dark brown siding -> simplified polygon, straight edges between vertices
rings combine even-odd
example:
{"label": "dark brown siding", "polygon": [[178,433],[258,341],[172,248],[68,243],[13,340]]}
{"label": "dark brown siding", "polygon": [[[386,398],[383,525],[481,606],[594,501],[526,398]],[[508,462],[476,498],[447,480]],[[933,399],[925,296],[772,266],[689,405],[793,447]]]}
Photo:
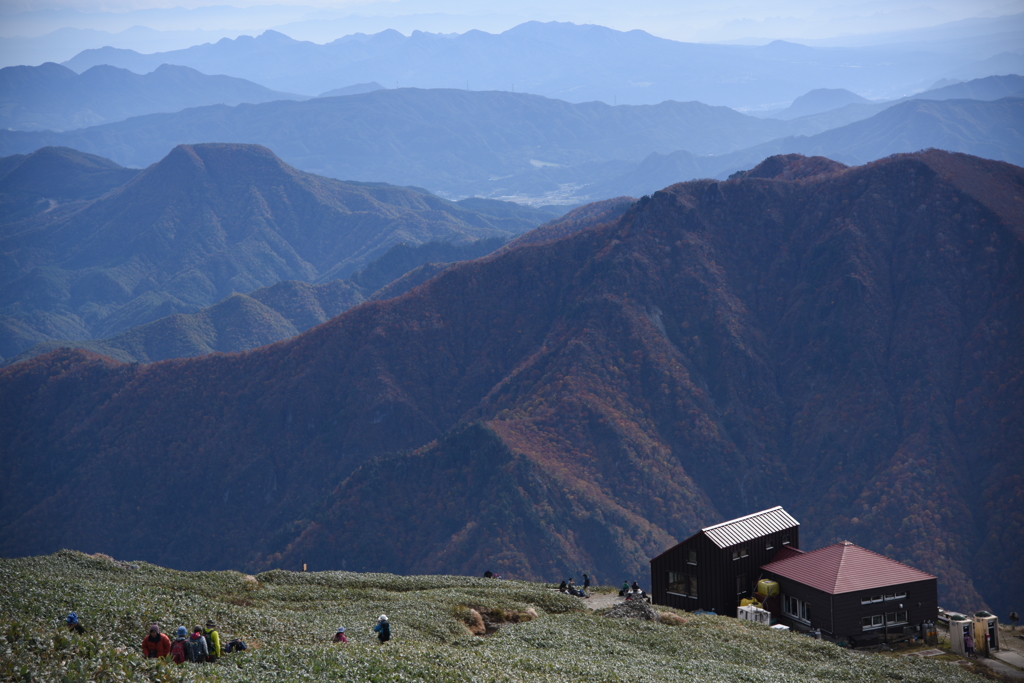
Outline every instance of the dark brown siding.
{"label": "dark brown siding", "polygon": [[[782,546],[783,536],[789,536],[789,547],[799,548],[799,526],[784,530],[726,548],[720,549],[703,533],[696,534],[651,561],[652,602],[694,612],[698,609],[715,610],[718,614],[736,617],[739,598],[752,596],[755,584],[762,574],[760,566],[768,563]],[[667,590],[668,572],[686,573],[698,578],[698,599],[669,594]],[[732,560],[732,551],[744,547],[748,550],[748,557]],[[698,554],[696,566],[687,563],[688,550],[696,550]],[[743,596],[737,595],[737,580],[738,576],[745,576]]]}
{"label": "dark brown siding", "polygon": [[[915,627],[924,621],[935,621],[937,617],[937,578],[923,581],[843,594],[835,596],[836,613],[835,620],[837,637],[861,636],[870,635],[863,630],[861,621],[863,617],[890,612],[903,611],[908,612],[908,624]],[[876,594],[893,594],[907,592],[906,598],[865,605],[861,605],[861,598]],[[902,625],[896,630],[902,630]]]}
{"label": "dark brown siding", "polygon": [[[780,613],[779,621],[798,630],[820,628],[824,634],[832,636],[836,640],[863,639],[881,635],[885,629],[864,631],[861,618],[890,612],[907,611],[908,626],[918,626],[924,621],[935,621],[937,617],[937,580],[933,579],[906,584],[901,584],[857,592],[832,595],[786,578],[768,575],[778,581],[783,595],[791,595],[810,604],[811,608],[811,622],[809,626]],[[874,595],[896,594],[902,592],[908,594],[903,598],[862,605],[862,598]],[[890,630],[891,634],[902,632],[902,624]]]}

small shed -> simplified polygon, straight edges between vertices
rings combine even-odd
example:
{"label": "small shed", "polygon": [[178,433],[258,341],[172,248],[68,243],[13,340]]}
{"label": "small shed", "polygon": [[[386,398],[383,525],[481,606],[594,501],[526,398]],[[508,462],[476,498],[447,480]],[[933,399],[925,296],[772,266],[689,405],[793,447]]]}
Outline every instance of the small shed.
{"label": "small shed", "polygon": [[853,644],[875,642],[893,634],[902,635],[919,628],[923,622],[935,622],[938,614],[936,577],[846,541],[813,551],[794,555],[762,566],[765,576],[778,581],[782,595],[780,621],[797,630],[807,631],[819,628],[829,639]]}
{"label": "small shed", "polygon": [[760,577],[760,566],[772,560],[780,549],[799,546],[799,523],[780,506],[772,508],[707,527],[651,560],[651,594],[653,603],[691,611],[704,610],[735,617],[740,600],[751,597],[756,583]]}

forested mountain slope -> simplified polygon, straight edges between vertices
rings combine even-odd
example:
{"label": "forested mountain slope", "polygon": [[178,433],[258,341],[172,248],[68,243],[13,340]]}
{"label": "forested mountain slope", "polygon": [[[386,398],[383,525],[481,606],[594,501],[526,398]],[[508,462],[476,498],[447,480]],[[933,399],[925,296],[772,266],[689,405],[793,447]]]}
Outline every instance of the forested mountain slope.
{"label": "forested mountain slope", "polygon": [[[175,147],[163,160],[136,174],[115,167],[108,172],[132,178],[92,201],[56,206],[56,210],[31,210],[47,197],[32,200],[23,219],[0,225],[0,249],[5,263],[0,279],[0,356],[12,357],[39,341],[106,337],[174,313],[192,313],[236,293],[244,293],[285,280],[323,282],[346,277],[397,243],[417,244],[432,241],[468,242],[485,237],[510,237],[542,223],[533,216],[548,214],[518,208],[470,210],[419,189],[375,183],[344,182],[304,173],[286,165],[266,148],[250,145],[206,144]],[[17,168],[0,180],[0,190],[6,191]],[[50,173],[39,182],[58,181],[61,175]]]}
{"label": "forested mountain slope", "polygon": [[[364,304],[288,342],[244,353],[131,367],[79,352],[56,352],[0,371],[0,552],[11,556],[72,546],[188,567],[273,566],[298,560],[340,568],[477,573],[482,565],[515,576],[553,577],[583,566],[606,580],[643,572],[650,557],[704,525],[781,503],[801,521],[805,549],[846,538],[938,575],[943,605],[1006,609],[1023,566],[1020,471],[1024,470],[1024,206],[1024,169],[936,150],[851,168],[795,157],[776,159],[728,182],[701,181],[675,185],[636,203],[620,217],[541,244],[528,244],[448,269],[425,285],[393,300]],[[195,543],[190,526],[173,523],[198,513],[217,523],[218,543]]]}

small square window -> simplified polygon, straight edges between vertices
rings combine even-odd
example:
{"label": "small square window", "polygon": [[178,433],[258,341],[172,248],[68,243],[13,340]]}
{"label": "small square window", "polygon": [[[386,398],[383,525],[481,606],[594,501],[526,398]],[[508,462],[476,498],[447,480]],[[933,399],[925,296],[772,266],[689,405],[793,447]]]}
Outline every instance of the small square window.
{"label": "small square window", "polygon": [[690,564],[697,564],[697,550],[689,550],[687,556],[687,562]]}
{"label": "small square window", "polygon": [[790,535],[788,534],[784,534],[782,538],[782,545],[786,545],[790,544]]}

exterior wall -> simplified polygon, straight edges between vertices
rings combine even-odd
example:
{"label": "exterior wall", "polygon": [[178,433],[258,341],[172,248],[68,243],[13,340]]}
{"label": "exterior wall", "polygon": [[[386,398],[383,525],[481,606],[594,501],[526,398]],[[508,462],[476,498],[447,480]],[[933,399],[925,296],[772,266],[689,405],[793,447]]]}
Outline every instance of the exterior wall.
{"label": "exterior wall", "polygon": [[[779,581],[781,594],[779,604],[778,621],[797,631],[808,631],[820,628],[824,634],[832,635],[833,600],[834,596],[825,592],[785,578],[766,573],[767,577]],[[808,604],[810,608],[810,620],[793,617],[785,612],[785,597],[794,597],[803,602]]]}
{"label": "exterior wall", "polygon": [[[768,573],[769,577],[778,581],[783,596],[791,595],[810,604],[811,616],[809,625],[783,613],[779,615],[780,622],[799,630],[819,629],[837,641],[880,639],[885,631],[885,627],[865,629],[862,623],[862,618],[907,611],[907,622],[890,627],[889,635],[901,633],[904,627],[918,626],[925,621],[935,622],[938,614],[937,599],[937,580],[933,579],[905,584],[899,584],[863,591],[833,595],[815,589],[790,579]],[[884,597],[881,602],[862,604],[862,600],[877,595]],[[906,593],[905,597],[885,601],[884,595]]]}
{"label": "exterior wall", "polygon": [[[917,626],[926,621],[936,622],[938,616],[937,595],[937,578],[923,581],[903,584],[898,584],[870,590],[837,595],[835,602],[836,613],[835,622],[837,635],[844,638],[853,637],[863,639],[882,634],[885,628],[865,630],[861,623],[863,618],[877,615],[906,611],[907,615],[907,623],[898,625],[889,632],[901,633],[904,626]],[[874,595],[899,594],[906,593],[906,597],[863,605],[861,603],[862,599]]]}
{"label": "exterior wall", "polygon": [[[763,576],[759,566],[769,563],[783,544],[783,536],[788,537],[788,547],[799,548],[799,526],[784,530],[726,548],[720,549],[703,533],[696,534],[651,561],[652,602],[690,611],[714,609],[717,614],[736,617],[739,600],[743,597],[751,597],[757,580]],[[668,592],[668,575],[670,571],[697,577],[698,598],[685,597]],[[746,548],[747,556],[734,560],[732,551]],[[692,550],[697,552],[697,564],[688,563],[688,554]],[[737,593],[737,579],[744,576],[743,592]]]}

